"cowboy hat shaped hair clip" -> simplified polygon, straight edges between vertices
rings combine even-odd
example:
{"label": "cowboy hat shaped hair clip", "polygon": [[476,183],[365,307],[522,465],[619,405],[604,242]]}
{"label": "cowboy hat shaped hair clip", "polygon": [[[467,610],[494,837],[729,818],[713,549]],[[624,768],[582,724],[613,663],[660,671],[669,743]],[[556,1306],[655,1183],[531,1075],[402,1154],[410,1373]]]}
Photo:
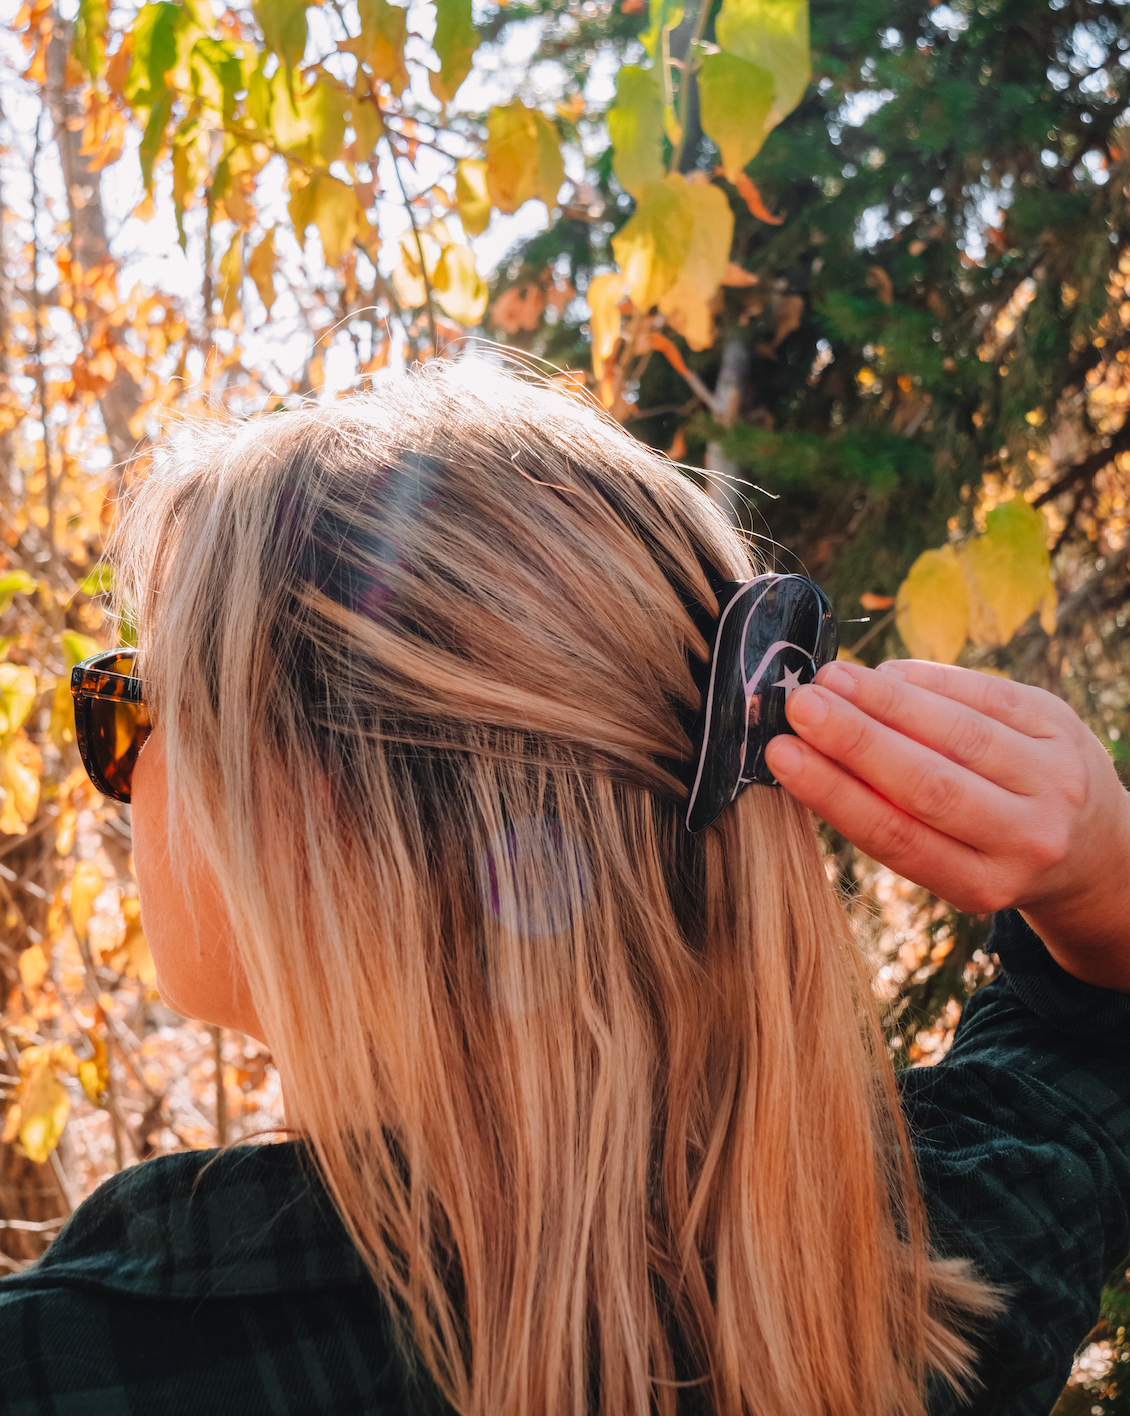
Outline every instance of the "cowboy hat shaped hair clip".
{"label": "cowboy hat shaped hair clip", "polygon": [[774,735],[794,733],[785,716],[787,698],[795,688],[812,681],[819,667],[837,657],[838,630],[832,606],[820,587],[803,575],[769,573],[744,582],[724,582],[719,598],[723,605],[715,630],[701,724],[701,735],[686,818],[687,828],[694,833],[705,828],[750,784],[778,785],[764,761],[765,747]]}

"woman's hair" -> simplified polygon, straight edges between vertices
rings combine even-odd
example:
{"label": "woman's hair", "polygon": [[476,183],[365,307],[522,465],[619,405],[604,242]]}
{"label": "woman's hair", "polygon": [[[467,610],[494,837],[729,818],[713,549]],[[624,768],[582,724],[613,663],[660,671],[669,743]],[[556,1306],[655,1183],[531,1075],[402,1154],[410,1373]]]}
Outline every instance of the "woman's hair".
{"label": "woman's hair", "polygon": [[705,567],[735,579],[753,573],[747,545],[692,481],[593,409],[551,388],[467,362],[410,374],[370,395],[245,422],[194,427],[136,489],[117,553],[124,595],[136,606],[147,697],[167,736],[171,841],[195,834],[221,885],[252,999],[285,1080],[288,1111],[397,1320],[408,1359],[418,1350],[445,1395],[461,1413],[723,1413],[920,1414],[929,1370],[958,1383],[971,1369],[957,1315],[989,1311],[993,1299],[962,1266],[934,1261],[894,1082],[862,969],[807,812],[782,790],[753,787],[700,836],[683,827],[686,791],[673,767],[691,755],[686,725],[700,700],[688,664],[708,652],[687,605],[719,612]]}

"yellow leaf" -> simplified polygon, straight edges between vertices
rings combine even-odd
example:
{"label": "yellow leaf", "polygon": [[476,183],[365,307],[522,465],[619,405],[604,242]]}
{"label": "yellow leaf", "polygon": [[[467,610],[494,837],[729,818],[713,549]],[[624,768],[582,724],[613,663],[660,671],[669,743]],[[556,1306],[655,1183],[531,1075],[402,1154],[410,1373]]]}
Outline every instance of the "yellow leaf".
{"label": "yellow leaf", "polygon": [[607,112],[608,131],[613,146],[612,169],[624,190],[635,195],[648,183],[660,180],[664,174],[661,145],[664,128],[664,98],[656,71],[626,64],[619,71],[615,103]]}
{"label": "yellow leaf", "polygon": [[70,691],[70,672],[77,663],[99,652],[100,645],[92,638],[68,630],[59,637],[64,657],[65,671],[56,681],[53,695],[49,734],[52,741],[60,752],[75,741],[74,701]]}
{"label": "yellow leaf", "polygon": [[429,80],[432,93],[444,104],[451,101],[472,67],[472,56],[480,41],[472,20],[472,0],[436,0],[436,26],[433,42],[433,48],[441,63],[440,73],[430,73]]}
{"label": "yellow leaf", "polygon": [[960,560],[972,590],[983,600],[984,609],[975,622],[975,642],[987,646],[1007,644],[1017,630],[1037,608],[1041,613],[1041,624],[1049,634],[1055,631],[1056,592],[1050,569],[1050,559],[1046,543],[1047,527],[1043,515],[1021,497],[1016,497],[988,512],[986,533],[967,542]]}
{"label": "yellow leaf", "polygon": [[449,316],[464,325],[476,325],[481,321],[488,297],[488,287],[477,273],[473,252],[466,246],[452,244],[445,247],[435,268],[433,283],[437,301]]}
{"label": "yellow leaf", "polygon": [[88,1098],[95,1104],[99,1104],[101,1098],[109,1088],[110,1079],[108,1049],[105,1040],[93,1031],[87,1034],[93,1050],[93,1056],[78,1063],[77,1072],[78,1078]]}
{"label": "yellow leaf", "polygon": [[25,987],[36,988],[43,982],[49,972],[49,963],[46,955],[40,944],[36,943],[20,953],[18,963],[21,980]]}
{"label": "yellow leaf", "polygon": [[313,157],[327,167],[334,161],[341,158],[344,144],[345,114],[354,101],[350,95],[344,93],[320,75],[309,91],[298,102],[299,111],[309,127],[309,149]]}
{"label": "yellow leaf", "polygon": [[655,306],[682,278],[691,282],[705,301],[712,299],[726,271],[734,219],[722,191],[703,183],[688,183],[681,174],[671,173],[660,182],[648,184],[638,196],[636,213],[612,239],[613,250],[624,273],[631,301],[640,312]]}
{"label": "yellow leaf", "polygon": [[30,1051],[38,1054],[26,1070],[19,1094],[19,1142],[28,1158],[37,1163],[44,1163],[61,1136],[71,1106],[67,1092],[57,1078],[50,1050],[45,1048],[32,1048],[21,1054],[21,1072],[24,1072],[24,1059]]}
{"label": "yellow leaf", "polygon": [[418,308],[426,302],[427,294],[415,238],[411,232],[405,232],[399,243],[400,258],[392,277],[397,300],[404,308]]}
{"label": "yellow leaf", "polygon": [[[21,731],[7,743],[0,758],[0,769],[6,794],[3,812],[0,816],[0,829],[10,834],[24,834],[27,823],[33,821],[38,807],[42,758],[34,744]],[[15,830],[11,829],[12,812],[19,824]]]}
{"label": "yellow leaf", "polygon": [[85,939],[95,900],[105,887],[103,877],[97,866],[89,861],[81,861],[76,864],[71,883],[70,904],[70,914],[76,937],[81,941]]}
{"label": "yellow leaf", "polygon": [[807,0],[724,0],[716,24],[716,40],[724,51],[770,71],[774,84],[774,99],[767,130],[789,114],[801,100],[811,77],[809,45],[809,13]]}
{"label": "yellow leaf", "polygon": [[76,834],[78,813],[74,807],[66,807],[60,814],[56,834],[56,853],[61,856],[67,856],[73,848]]}
{"label": "yellow leaf", "polygon": [[21,570],[7,572],[0,576],[0,613],[6,611],[11,604],[13,597],[16,593],[27,595],[33,594],[39,586],[38,582],[26,572]]}
{"label": "yellow leaf", "polygon": [[296,234],[302,239],[308,226],[314,223],[321,237],[324,258],[328,266],[337,267],[359,230],[361,213],[352,189],[346,184],[327,174],[316,174],[301,185],[301,174],[291,173],[291,196],[288,207]]}
{"label": "yellow leaf", "polygon": [[29,667],[0,662],[0,735],[9,736],[21,726],[27,717],[34,703],[37,691],[35,675]]}
{"label": "yellow leaf", "polygon": [[714,343],[714,316],[707,301],[702,296],[694,282],[683,277],[662,296],[658,304],[659,311],[663,314],[667,323],[684,338],[691,350],[700,351],[708,348]]}
{"label": "yellow leaf", "polygon": [[354,96],[351,112],[351,119],[355,135],[356,158],[359,162],[369,162],[384,131],[377,108],[370,99]]}
{"label": "yellow leaf", "polygon": [[593,277],[585,294],[590,310],[593,373],[597,379],[601,378],[606,360],[612,356],[621,333],[621,319],[620,306],[624,298],[624,277],[619,271]]}
{"label": "yellow leaf", "polygon": [[361,35],[342,46],[350,50],[367,63],[375,79],[389,84],[394,96],[399,97],[410,80],[404,62],[404,47],[407,35],[407,16],[404,8],[390,4],[385,0],[359,0],[358,13],[361,25]]}
{"label": "yellow leaf", "polygon": [[147,988],[155,988],[157,984],[157,975],[155,965],[145,934],[139,930],[128,939],[127,949],[130,966],[142,984]]}
{"label": "yellow leaf", "polygon": [[273,275],[275,262],[274,239],[274,228],[267,231],[251,253],[247,263],[247,272],[254,283],[261,300],[269,317],[275,298]]}
{"label": "yellow leaf", "polygon": [[13,1103],[7,1111],[3,1130],[0,1134],[0,1142],[11,1144],[19,1135],[21,1116],[21,1108],[19,1103]]}
{"label": "yellow leaf", "polygon": [[913,564],[896,597],[896,620],[898,631],[913,657],[953,664],[967,637],[969,618],[969,608],[965,580],[953,546],[948,546],[923,552]]}
{"label": "yellow leaf", "polygon": [[726,52],[718,52],[705,57],[698,78],[702,129],[717,144],[726,178],[733,182],[761,148],[765,138],[778,118],[774,118],[774,76],[763,66]]}
{"label": "yellow leaf", "polygon": [[477,236],[485,230],[489,222],[491,203],[487,187],[487,163],[480,159],[464,159],[456,165],[455,188],[456,202],[463,227],[468,236]]}
{"label": "yellow leaf", "polygon": [[540,111],[529,108],[518,99],[507,105],[493,108],[488,116],[487,169],[487,189],[491,201],[501,212],[512,213],[530,198],[540,198],[551,209],[556,203],[557,195],[564,178],[564,168],[557,132],[553,125]]}
{"label": "yellow leaf", "polygon": [[243,231],[237,228],[226,251],[220,260],[218,270],[217,294],[222,298],[222,313],[225,320],[230,322],[233,316],[240,311],[240,299],[243,277]]}

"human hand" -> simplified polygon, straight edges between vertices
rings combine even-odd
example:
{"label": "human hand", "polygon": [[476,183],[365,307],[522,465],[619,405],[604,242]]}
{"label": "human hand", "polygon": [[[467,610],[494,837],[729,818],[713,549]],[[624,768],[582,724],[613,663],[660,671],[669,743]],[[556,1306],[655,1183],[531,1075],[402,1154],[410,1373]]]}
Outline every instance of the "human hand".
{"label": "human hand", "polygon": [[1130,992],[1130,801],[1104,748],[1065,703],[1042,690],[968,670],[920,661],[892,661],[875,670],[840,661],[821,668],[814,683],[791,692],[785,711],[799,739],[780,735],[767,745],[766,762],[780,783],[866,853],[965,911],[979,914],[1017,906],[1063,968],[1085,981]]}

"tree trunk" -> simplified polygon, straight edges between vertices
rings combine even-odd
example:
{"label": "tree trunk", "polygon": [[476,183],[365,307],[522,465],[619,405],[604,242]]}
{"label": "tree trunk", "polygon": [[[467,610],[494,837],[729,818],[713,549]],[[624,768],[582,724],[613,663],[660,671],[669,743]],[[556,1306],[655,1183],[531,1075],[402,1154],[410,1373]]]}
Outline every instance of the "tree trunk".
{"label": "tree trunk", "polygon": [[[742,330],[734,329],[726,336],[715,391],[715,420],[728,427],[734,423],[748,392],[750,375],[750,358]],[[712,499],[724,511],[735,526],[742,526],[745,501],[740,484],[743,479],[741,466],[724,456],[721,443],[712,440],[707,446],[705,465],[708,491]]]}
{"label": "tree trunk", "polygon": [[[109,266],[115,275],[118,266],[110,253],[100,195],[100,172],[90,170],[89,159],[80,153],[83,119],[75,94],[66,85],[66,64],[72,41],[72,26],[58,17],[57,11],[53,16],[53,36],[48,47],[46,94],[66,187],[70,223],[72,259],[80,266],[84,276],[94,268]],[[145,439],[131,432],[131,424],[144,405],[141,391],[131,374],[120,365],[115,378],[98,402],[118,481]],[[90,336],[87,324],[79,325],[85,341]]]}

